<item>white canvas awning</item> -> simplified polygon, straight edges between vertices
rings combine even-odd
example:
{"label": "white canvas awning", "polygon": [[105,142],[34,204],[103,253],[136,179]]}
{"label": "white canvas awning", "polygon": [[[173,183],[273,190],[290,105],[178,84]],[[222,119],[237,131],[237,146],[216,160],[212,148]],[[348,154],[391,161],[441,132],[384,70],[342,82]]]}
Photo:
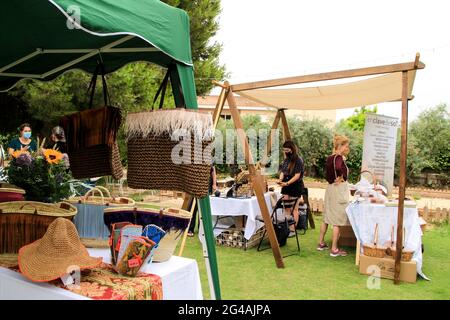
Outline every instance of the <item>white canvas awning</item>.
{"label": "white canvas awning", "polygon": [[[382,75],[367,79],[350,82],[342,84],[318,86],[300,88],[278,89],[252,89],[234,92],[241,96],[265,105],[277,108],[297,109],[306,110],[329,110],[358,107],[393,101],[400,101],[402,98],[402,72],[395,72],[388,74]],[[411,99],[416,70],[408,71],[408,97]]]}

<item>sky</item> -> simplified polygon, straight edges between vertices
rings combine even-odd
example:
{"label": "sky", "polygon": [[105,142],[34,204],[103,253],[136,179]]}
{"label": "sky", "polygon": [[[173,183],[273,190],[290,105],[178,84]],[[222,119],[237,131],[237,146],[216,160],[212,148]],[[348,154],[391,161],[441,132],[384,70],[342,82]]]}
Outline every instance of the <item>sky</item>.
{"label": "sky", "polygon": [[[417,72],[413,93],[415,97],[409,104],[409,120],[413,120],[421,111],[440,103],[447,103],[450,107],[450,84],[447,77],[450,73],[450,21],[449,16],[450,2],[443,0],[418,1],[414,0],[379,0],[375,1],[361,0],[313,0],[221,0],[222,12],[219,18],[220,29],[213,40],[224,45],[219,61],[227,67],[230,83],[238,83],[314,73],[413,61],[417,51],[421,54],[420,60],[425,63],[426,68]],[[378,104],[378,113],[396,117],[401,116],[401,102]],[[337,120],[347,117],[352,114],[354,109],[337,110]],[[217,94],[220,92],[216,89],[212,93]]]}

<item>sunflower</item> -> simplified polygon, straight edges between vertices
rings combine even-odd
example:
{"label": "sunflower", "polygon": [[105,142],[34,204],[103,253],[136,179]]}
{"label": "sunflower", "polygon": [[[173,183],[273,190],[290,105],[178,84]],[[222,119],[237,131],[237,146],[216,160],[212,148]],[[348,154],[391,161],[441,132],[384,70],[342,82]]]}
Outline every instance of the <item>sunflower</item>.
{"label": "sunflower", "polygon": [[47,149],[44,151],[44,155],[46,160],[49,164],[55,164],[59,163],[62,159],[63,158],[63,154],[56,150],[52,149]]}
{"label": "sunflower", "polygon": [[29,154],[29,152],[24,150],[17,150],[13,152],[12,155],[15,159],[19,158],[20,155],[25,154]]}

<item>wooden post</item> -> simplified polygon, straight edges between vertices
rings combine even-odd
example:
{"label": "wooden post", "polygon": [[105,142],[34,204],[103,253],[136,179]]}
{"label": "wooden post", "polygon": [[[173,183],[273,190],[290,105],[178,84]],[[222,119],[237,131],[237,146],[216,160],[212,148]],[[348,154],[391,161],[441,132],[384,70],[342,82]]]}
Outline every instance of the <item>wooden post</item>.
{"label": "wooden post", "polygon": [[231,89],[230,90],[227,98],[230,110],[235,127],[237,130],[238,137],[244,149],[245,156],[245,160],[248,165],[250,174],[253,176],[253,186],[258,202],[268,235],[274,257],[278,268],[284,268],[284,264],[279,245],[275,233],[274,227],[273,227],[270,215],[264,196],[264,189],[262,178],[259,172],[256,171],[251,152],[250,152],[247,138],[243,126],[240,115],[237,108],[236,102]]}
{"label": "wooden post", "polygon": [[226,100],[226,98],[228,94],[228,89],[224,88],[222,88],[222,89],[217,102],[216,107],[213,114],[213,129],[215,129],[216,128]]}
{"label": "wooden post", "polygon": [[[189,226],[185,231],[183,235],[182,242],[179,249],[178,256],[182,256],[184,249],[187,237],[189,230]],[[189,212],[190,210],[191,215],[193,215],[195,207],[196,201],[196,199],[192,197],[191,196],[192,201]],[[183,205],[183,210],[184,208],[184,203]],[[195,217],[196,219],[199,217]],[[186,201],[186,196],[185,199]],[[191,222],[192,224],[192,219]],[[195,224],[195,221],[194,222]]]}
{"label": "wooden post", "polygon": [[282,109],[278,112],[280,112],[283,128],[284,137],[284,141],[291,140],[293,140],[292,139],[289,128],[285,114],[284,109]]}
{"label": "wooden post", "polygon": [[408,76],[407,71],[402,71],[402,107],[401,130],[401,141],[400,164],[399,191],[398,213],[397,228],[397,236],[396,251],[395,264],[394,283],[398,285],[400,281],[401,259],[401,255],[403,247],[403,225],[404,203],[406,188],[406,175],[407,153],[408,110]]}
{"label": "wooden post", "polygon": [[275,130],[278,128],[281,116],[280,111],[277,111],[274,121],[272,125],[271,130],[268,135],[267,143],[265,148],[263,157],[262,164],[264,164],[265,165],[268,161],[269,154],[271,153],[272,145],[272,140],[274,139],[278,139],[278,137],[276,136],[272,136],[273,130]]}

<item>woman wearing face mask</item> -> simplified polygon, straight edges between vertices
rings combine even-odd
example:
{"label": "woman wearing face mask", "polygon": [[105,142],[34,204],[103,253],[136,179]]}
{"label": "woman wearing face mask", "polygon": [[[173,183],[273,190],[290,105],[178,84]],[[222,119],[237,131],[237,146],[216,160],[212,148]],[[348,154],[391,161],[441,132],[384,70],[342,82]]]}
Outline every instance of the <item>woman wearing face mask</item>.
{"label": "woman wearing face mask", "polygon": [[329,224],[333,225],[332,246],[330,256],[335,257],[342,256],[346,256],[347,252],[338,248],[338,243],[340,230],[340,226],[350,225],[345,210],[349,201],[349,190],[347,182],[348,173],[348,169],[345,162],[346,157],[350,151],[349,146],[349,139],[344,136],[335,136],[334,141],[334,151],[332,155],[327,158],[326,165],[326,178],[328,182],[325,194],[324,205],[324,221],[321,226],[319,242],[317,250],[322,251],[328,249],[327,244],[323,241]]}
{"label": "woman wearing face mask", "polygon": [[25,124],[20,125],[19,129],[20,135],[18,138],[15,138],[9,142],[8,147],[8,153],[11,157],[14,152],[14,151],[21,150],[30,152],[34,152],[37,150],[37,146],[36,141],[31,138],[32,136],[32,132],[30,124],[26,123],[23,123]]}
{"label": "woman wearing face mask", "polygon": [[[297,198],[302,196],[304,187],[303,181],[304,171],[304,167],[303,160],[298,155],[296,145],[291,141],[286,141],[283,145],[283,151],[285,155],[285,159],[280,167],[280,174],[278,183],[282,188],[281,192],[284,198]],[[295,223],[297,224],[299,219],[298,206],[302,199],[300,199],[293,211]],[[295,236],[295,226],[291,225],[291,230],[290,237]]]}

